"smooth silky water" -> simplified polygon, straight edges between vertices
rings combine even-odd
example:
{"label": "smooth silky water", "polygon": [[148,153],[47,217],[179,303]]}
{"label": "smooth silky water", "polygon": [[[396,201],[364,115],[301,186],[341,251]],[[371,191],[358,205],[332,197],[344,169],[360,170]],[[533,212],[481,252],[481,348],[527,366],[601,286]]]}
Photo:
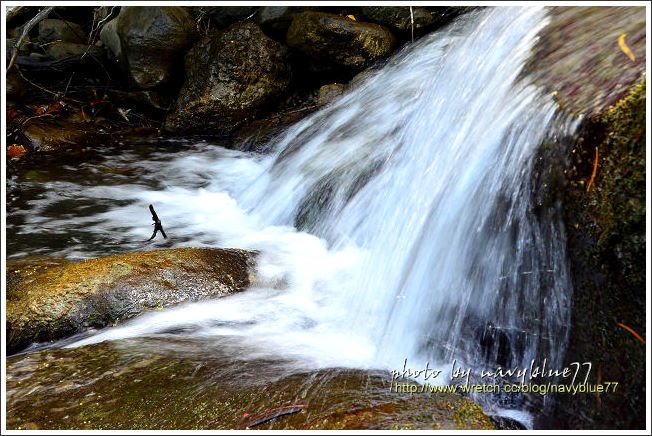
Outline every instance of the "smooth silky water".
{"label": "smooth silky water", "polygon": [[[529,82],[522,69],[547,19],[544,7],[502,8],[477,10],[443,30],[410,45],[336,101],[293,126],[273,141],[274,153],[263,155],[235,151],[204,143],[168,153],[160,150],[144,155],[126,147],[106,159],[69,168],[69,175],[40,183],[43,189],[29,201],[10,203],[8,234],[39,248],[9,246],[9,257],[19,257],[30,251],[45,255],[84,258],[115,252],[175,246],[235,247],[260,251],[254,284],[245,292],[222,299],[182,305],[160,312],[149,313],[116,327],[105,329],[66,346],[75,347],[103,341],[171,334],[205,339],[218,348],[222,337],[234,354],[240,348],[245,358],[281,356],[301,369],[339,367],[394,369],[431,367],[448,371],[452,363],[471,368],[528,367],[533,359],[555,368],[561,365],[568,334],[571,289],[559,203],[537,209],[533,171],[539,147],[571,133],[574,126],[559,114],[554,100]],[[477,398],[489,413],[510,416],[532,426],[528,410],[542,406],[527,399],[492,395]],[[144,243],[152,232],[147,205],[153,203],[170,239]],[[59,242],[48,247],[48,237]],[[433,382],[448,383],[443,376]]]}

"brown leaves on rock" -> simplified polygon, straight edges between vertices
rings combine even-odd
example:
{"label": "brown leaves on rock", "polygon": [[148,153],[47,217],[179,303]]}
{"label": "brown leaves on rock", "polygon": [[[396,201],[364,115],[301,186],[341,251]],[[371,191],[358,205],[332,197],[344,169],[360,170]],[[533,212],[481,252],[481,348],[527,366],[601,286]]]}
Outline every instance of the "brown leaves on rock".
{"label": "brown leaves on rock", "polygon": [[35,115],[39,116],[41,115],[58,113],[62,111],[66,105],[63,101],[56,101],[49,104],[45,104],[37,107],[35,110]]}

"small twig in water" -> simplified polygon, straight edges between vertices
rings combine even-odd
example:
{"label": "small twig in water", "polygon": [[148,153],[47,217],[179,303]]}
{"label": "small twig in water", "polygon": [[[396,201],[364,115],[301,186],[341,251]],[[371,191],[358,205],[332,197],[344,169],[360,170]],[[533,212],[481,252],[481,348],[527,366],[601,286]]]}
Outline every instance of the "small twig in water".
{"label": "small twig in water", "polygon": [[597,170],[599,157],[598,154],[598,147],[596,147],[595,150],[595,157],[593,171],[587,186],[587,191],[588,193],[594,181]]}
{"label": "small twig in water", "polygon": [[298,413],[307,406],[302,404],[298,404],[296,405],[286,406],[280,407],[262,412],[249,417],[249,423],[244,426],[248,429],[253,428],[278,418]]}

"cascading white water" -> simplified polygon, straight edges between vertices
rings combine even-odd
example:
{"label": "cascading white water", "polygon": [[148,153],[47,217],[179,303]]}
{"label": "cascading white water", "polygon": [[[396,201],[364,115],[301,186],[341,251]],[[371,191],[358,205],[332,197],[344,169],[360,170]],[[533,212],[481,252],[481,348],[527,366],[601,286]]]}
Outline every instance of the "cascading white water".
{"label": "cascading white water", "polygon": [[[260,250],[256,283],[247,292],[215,301],[196,303],[140,317],[120,327],[107,329],[71,345],[77,346],[100,341],[166,332],[183,327],[187,332],[241,343],[248,356],[279,353],[311,366],[349,366],[401,368],[406,357],[418,369],[426,360],[447,366],[453,358],[471,365],[527,366],[531,360],[547,358],[552,366],[561,362],[570,314],[570,291],[562,223],[554,206],[535,213],[532,174],[538,146],[573,127],[559,121],[554,102],[520,75],[538,34],[547,21],[543,7],[505,8],[479,10],[459,19],[456,23],[411,45],[337,101],[295,125],[278,139],[273,155],[261,156],[204,146],[202,150],[138,163],[152,176],[164,181],[165,189],[155,192],[132,185],[82,187],[65,185],[66,192],[97,199],[122,198],[127,204],[86,219],[88,229],[117,229],[136,240],[148,236],[147,204],[154,202],[168,232],[181,245],[230,246]],[[80,221],[46,223],[54,228]]]}

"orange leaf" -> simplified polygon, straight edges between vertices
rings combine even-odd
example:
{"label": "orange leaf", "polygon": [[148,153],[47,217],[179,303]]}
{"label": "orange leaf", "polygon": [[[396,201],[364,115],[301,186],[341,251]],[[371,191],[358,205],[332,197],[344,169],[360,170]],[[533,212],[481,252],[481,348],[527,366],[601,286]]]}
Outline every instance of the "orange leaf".
{"label": "orange leaf", "polygon": [[347,15],[346,17],[354,21],[356,21],[356,19],[354,15]]}
{"label": "orange leaf", "polygon": [[13,144],[7,148],[7,156],[11,158],[19,158],[26,154],[27,152],[23,145]]}
{"label": "orange leaf", "polygon": [[47,113],[55,113],[60,111],[63,109],[63,105],[59,102],[55,102],[49,105],[48,105],[46,114]]}

